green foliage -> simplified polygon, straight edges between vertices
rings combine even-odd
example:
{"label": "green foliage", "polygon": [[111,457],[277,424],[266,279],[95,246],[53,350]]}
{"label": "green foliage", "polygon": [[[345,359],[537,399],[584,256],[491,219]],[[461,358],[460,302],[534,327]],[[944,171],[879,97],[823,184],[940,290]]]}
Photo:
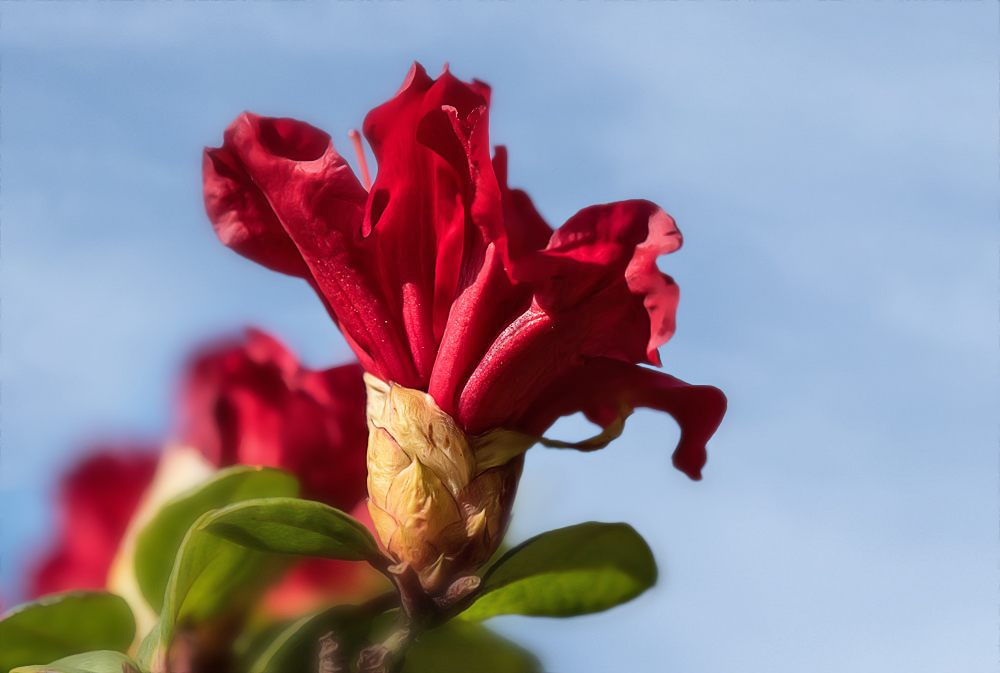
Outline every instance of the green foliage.
{"label": "green foliage", "polygon": [[201,529],[248,548],[279,554],[356,561],[381,558],[380,552],[374,538],[365,526],[344,512],[318,502],[289,498],[268,498],[241,502],[219,510],[202,522]]}
{"label": "green foliage", "polygon": [[[298,488],[297,480],[293,476],[275,469],[237,466],[219,472],[214,478],[166,505],[142,532],[137,542],[136,573],[144,594],[154,607],[159,606],[160,620],[156,628],[141,644],[137,661],[144,670],[163,671],[169,646],[179,625],[195,627],[226,615],[245,613],[270,582],[277,577],[280,563],[274,558],[228,541],[200,529],[201,524],[219,508],[248,499],[296,495]],[[158,602],[151,601],[162,584]],[[171,566],[159,554],[170,555]]]}
{"label": "green foliage", "polygon": [[163,608],[165,590],[180,546],[192,524],[206,512],[252,498],[295,496],[299,490],[294,476],[275,469],[244,466],[235,466],[220,471],[212,479],[171,501],[163,507],[137,537],[135,560],[136,579],[144,597],[155,612]]}
{"label": "green foliage", "polygon": [[191,529],[183,542],[167,585],[161,619],[161,626],[181,621],[194,624],[200,624],[225,611],[238,592],[257,584],[263,569],[263,555],[206,533],[198,529],[197,524],[207,519],[212,513],[206,513]]}
{"label": "green foliage", "polygon": [[104,650],[75,655],[57,660],[47,665],[22,667],[15,669],[10,673],[124,673],[137,672],[138,670],[134,662],[127,656],[118,652]]}
{"label": "green foliage", "polygon": [[[267,649],[250,668],[250,673],[281,673],[316,670],[320,648],[320,638],[332,632],[338,644],[338,653],[353,667],[365,647],[386,637],[392,628],[399,610],[383,611],[384,607],[369,604],[364,606],[338,606],[317,615],[304,618],[292,624],[272,641]],[[475,622],[453,621],[420,635],[407,651],[401,673],[538,673],[542,670],[533,655]]]}
{"label": "green foliage", "polygon": [[281,564],[275,558],[233,543],[199,529],[200,525],[214,512],[207,512],[193,524],[182,543],[168,581],[155,640],[149,643],[144,642],[140,662],[156,671],[162,670],[165,654],[179,625],[194,626],[207,623],[226,614],[245,614],[267,586],[278,577]]}
{"label": "green foliage", "polygon": [[402,673],[529,673],[540,673],[541,667],[534,655],[477,623],[453,620],[420,636],[406,655]]}
{"label": "green foliage", "polygon": [[565,617],[599,612],[631,600],[656,583],[657,569],[651,550],[641,536],[630,525],[590,522],[543,533],[514,548],[486,572],[477,600],[461,615],[464,619],[479,620],[503,614],[518,614],[534,616]]}
{"label": "green foliage", "polygon": [[73,592],[44,597],[40,600],[13,608],[0,619],[0,672],[5,673],[15,667],[41,664],[92,650],[104,650],[127,651],[135,635],[135,622],[127,601],[116,595],[100,592]]}
{"label": "green foliage", "polygon": [[[167,648],[180,628],[194,628],[246,613],[291,556],[305,556],[358,561],[380,559],[377,543],[365,527],[347,514],[319,503],[295,499],[297,480],[278,470],[240,466],[219,473],[215,478],[166,505],[139,536],[136,561],[140,585],[149,598],[160,584],[160,621],[141,645],[135,664],[124,654],[134,638],[135,624],[125,600],[110,594],[86,591],[54,596],[14,609],[0,621],[0,673],[19,667],[15,673],[121,673],[129,670],[166,673]],[[460,617],[421,634],[405,652],[400,673],[538,673],[541,667],[533,655],[475,622],[501,614],[565,617],[602,611],[632,599],[656,583],[657,571],[651,550],[631,526],[590,522],[542,534],[510,550],[488,567],[472,603]],[[394,633],[398,599],[393,592],[361,606],[342,605],[270,631],[267,644],[253,650],[249,673],[280,673],[317,668],[321,637],[332,632],[344,660],[354,665],[363,648]],[[165,579],[159,578],[167,562],[155,554],[173,554]]]}

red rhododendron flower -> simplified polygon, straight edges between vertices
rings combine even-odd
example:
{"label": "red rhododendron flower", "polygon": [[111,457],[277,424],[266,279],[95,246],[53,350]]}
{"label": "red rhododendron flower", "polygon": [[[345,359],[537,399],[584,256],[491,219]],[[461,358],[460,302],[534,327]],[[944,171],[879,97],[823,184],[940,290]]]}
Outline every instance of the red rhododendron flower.
{"label": "red rhododendron flower", "polygon": [[677,467],[696,479],[705,461],[704,445],[725,413],[725,397],[715,388],[689,385],[635,365],[660,363],[656,349],[672,336],[678,291],[673,279],[657,270],[655,258],[680,248],[682,238],[671,217],[649,201],[627,201],[585,208],[553,232],[524,192],[508,189],[504,148],[491,161],[488,131],[489,87],[481,82],[463,83],[446,71],[435,81],[415,64],[397,95],[368,114],[363,127],[379,166],[371,191],[363,187],[325,133],[305,123],[244,113],[226,131],[223,147],[205,151],[204,186],[207,211],[221,240],[238,252],[274,270],[305,278],[317,291],[367,371],[385,381],[425,391],[471,435],[500,427],[539,435],[559,416],[582,411],[593,421],[606,427],[621,417],[623,407],[648,406],[672,413],[683,435],[673,458]]}
{"label": "red rhododendron flower", "polygon": [[[181,395],[181,442],[199,449],[217,468],[236,464],[261,465],[284,469],[296,475],[301,484],[302,496],[348,511],[364,521],[368,519],[364,505],[366,465],[365,389],[360,365],[352,364],[321,371],[303,368],[292,353],[272,337],[251,328],[244,343],[232,342],[204,351],[191,361]],[[266,610],[273,615],[293,616],[332,597],[364,590],[373,578],[366,566],[327,559],[306,559],[297,563],[265,598]]]}
{"label": "red rhododendron flower", "polygon": [[27,594],[32,598],[47,594],[72,590],[101,589],[105,587],[109,568],[134,511],[155,473],[157,458],[156,449],[129,447],[128,448],[102,449],[83,460],[62,479],[58,506],[57,545],[34,568],[28,581]]}
{"label": "red rhododendron flower", "polygon": [[181,394],[181,443],[197,448],[218,468],[238,464],[271,466],[287,470],[300,478],[303,496],[349,511],[365,496],[365,392],[361,366],[352,364],[321,371],[303,368],[292,353],[273,338],[257,330],[248,330],[246,341],[221,344],[193,358]]}
{"label": "red rhododendron flower", "polygon": [[[657,270],[656,257],[679,249],[682,238],[671,217],[649,201],[626,201],[585,208],[553,232],[524,192],[508,188],[503,147],[491,159],[488,131],[489,87],[481,82],[463,83],[446,71],[435,81],[415,64],[396,96],[367,115],[362,129],[378,162],[377,178],[369,190],[361,184],[325,133],[305,123],[244,113],[226,130],[222,148],[206,150],[203,163],[206,210],[220,239],[239,253],[274,270],[304,278],[313,286],[369,374],[369,479],[370,509],[378,532],[402,571],[412,566],[426,591],[436,592],[448,578],[481,562],[500,541],[520,470],[521,454],[534,440],[516,446],[511,432],[537,439],[559,416],[580,412],[606,430],[600,437],[574,445],[583,449],[601,448],[620,431],[623,419],[638,405],[673,414],[682,432],[673,463],[693,479],[700,478],[707,441],[725,414],[725,397],[714,387],[694,386],[638,365],[660,364],[657,349],[672,336],[679,290],[671,278]],[[501,442],[481,438],[507,431]]]}

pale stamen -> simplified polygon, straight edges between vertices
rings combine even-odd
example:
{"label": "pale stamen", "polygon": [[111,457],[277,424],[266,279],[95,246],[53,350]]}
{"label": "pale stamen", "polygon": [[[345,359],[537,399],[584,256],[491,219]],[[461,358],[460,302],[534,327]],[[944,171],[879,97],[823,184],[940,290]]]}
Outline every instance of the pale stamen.
{"label": "pale stamen", "polygon": [[370,192],[371,186],[371,181],[360,133],[355,128],[349,131],[350,137],[353,142],[360,169],[363,184],[366,190]]}

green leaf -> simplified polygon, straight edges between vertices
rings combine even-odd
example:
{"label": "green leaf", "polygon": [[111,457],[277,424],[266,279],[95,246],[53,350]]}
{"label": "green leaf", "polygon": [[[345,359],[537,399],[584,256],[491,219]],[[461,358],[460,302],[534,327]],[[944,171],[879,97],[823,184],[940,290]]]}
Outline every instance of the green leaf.
{"label": "green leaf", "polygon": [[75,655],[57,660],[47,665],[35,666],[26,666],[15,669],[10,673],[127,673],[131,671],[138,673],[138,669],[135,663],[127,656],[118,652],[104,650]]}
{"label": "green leaf", "polygon": [[421,635],[407,653],[402,673],[467,673],[473,671],[477,673],[541,673],[542,667],[534,655],[479,624],[456,619]]}
{"label": "green leaf", "polygon": [[631,600],[656,583],[657,569],[652,552],[641,536],[630,525],[590,522],[544,533],[518,545],[486,572],[477,600],[460,616],[465,619],[480,620],[503,614],[558,617],[574,616],[602,611]]}
{"label": "green leaf", "polygon": [[34,665],[93,650],[106,650],[127,651],[135,635],[135,622],[127,602],[118,595],[100,592],[73,592],[53,595],[13,608],[0,618],[0,673],[6,673],[13,667]]}
{"label": "green leaf", "polygon": [[152,668],[153,661],[159,652],[160,640],[160,626],[158,621],[157,623],[140,643],[136,656],[136,661],[141,671],[150,671]]}
{"label": "green leaf", "polygon": [[341,511],[319,502],[289,498],[268,498],[241,502],[219,510],[202,522],[201,529],[245,547],[278,554],[356,561],[381,557],[377,544],[368,529],[357,520]]}
{"label": "green leaf", "polygon": [[164,670],[167,652],[178,625],[196,627],[222,615],[245,613],[256,599],[280,575],[281,559],[246,548],[200,530],[201,525],[215,510],[204,514],[192,525],[180,546],[164,595],[164,603],[157,629],[141,646],[140,663],[158,673]]}
{"label": "green leaf", "polygon": [[206,512],[248,499],[255,498],[293,496],[298,493],[298,484],[293,476],[276,469],[245,466],[235,466],[220,471],[210,480],[167,503],[141,532],[137,538],[135,557],[136,578],[143,595],[153,610],[159,612],[163,606],[165,589],[180,545],[192,524]]}
{"label": "green leaf", "polygon": [[[256,584],[262,569],[263,555],[200,531],[195,524],[183,542],[168,583],[161,615],[161,629],[166,625],[182,621],[198,624],[204,623],[227,608],[232,596],[242,589]],[[209,511],[196,524],[212,515]]]}

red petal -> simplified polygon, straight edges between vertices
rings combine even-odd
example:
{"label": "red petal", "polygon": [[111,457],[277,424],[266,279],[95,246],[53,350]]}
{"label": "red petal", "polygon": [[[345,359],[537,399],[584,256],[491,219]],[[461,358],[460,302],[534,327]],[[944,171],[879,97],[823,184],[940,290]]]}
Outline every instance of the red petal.
{"label": "red petal", "polygon": [[679,291],[671,279],[656,268],[655,257],[680,247],[681,238],[670,216],[648,201],[629,201],[588,208],[580,212],[554,233],[545,250],[527,253],[512,260],[514,278],[531,287],[535,295],[531,306],[506,327],[494,341],[462,390],[458,411],[460,421],[471,433],[510,425],[540,390],[592,357],[612,358],[632,363],[647,362],[658,364],[656,347],[672,334]]}
{"label": "red petal", "polygon": [[65,476],[60,489],[58,536],[54,549],[36,564],[28,583],[29,596],[33,598],[47,594],[66,591],[104,588],[110,567],[129,522],[144,492],[152,480],[157,462],[156,450],[130,447],[126,449],[103,450],[87,458]]}
{"label": "red petal", "polygon": [[226,131],[223,148],[206,150],[204,170],[206,209],[221,240],[238,252],[270,268],[306,278],[314,286],[363,363],[375,374],[409,384],[417,382],[411,357],[396,328],[396,322],[379,294],[379,271],[371,257],[362,251],[361,230],[367,194],[344,160],[333,148],[329,136],[307,124],[288,119],[270,119],[244,112]]}
{"label": "red petal", "polygon": [[[530,409],[514,426],[518,429],[531,435],[540,435],[560,417],[582,411],[588,419],[604,428],[627,415],[635,408],[646,407],[669,413],[677,421],[681,431],[679,442],[673,453],[673,465],[692,479],[699,480],[706,460],[706,444],[718,427],[726,411],[727,399],[721,391],[711,386],[691,385],[662,372],[614,360],[594,359],[557,381],[539,395]],[[603,447],[591,445],[585,451]]]}
{"label": "red petal", "polygon": [[543,307],[559,310],[591,301],[596,294],[617,291],[625,302],[632,304],[637,316],[641,315],[640,306],[645,307],[646,317],[638,321],[626,336],[641,339],[644,352],[636,351],[622,359],[660,364],[655,350],[672,336],[678,296],[676,284],[656,267],[656,258],[681,248],[682,238],[672,218],[649,201],[634,200],[586,208],[575,215],[554,233],[545,250],[538,255],[522,258],[516,266],[517,276],[536,281],[536,296]]}
{"label": "red petal", "polygon": [[420,377],[420,388],[427,389],[432,378],[441,379],[440,368],[451,369],[451,364],[439,358],[439,344],[445,333],[454,302],[481,273],[487,243],[483,232],[503,226],[497,186],[490,166],[488,130],[488,87],[480,83],[464,84],[446,71],[435,81],[429,78],[423,68],[415,64],[401,90],[389,101],[368,113],[363,127],[378,163],[378,172],[364,228],[372,243],[371,252],[379,267],[383,300],[398,314]]}
{"label": "red petal", "polygon": [[[469,266],[479,268],[476,276],[455,299],[448,316],[448,321],[438,352],[428,391],[441,407],[450,414],[457,415],[458,397],[462,387],[485,356],[493,343],[515,317],[527,311],[532,302],[532,288],[526,284],[517,284],[510,278],[510,254],[521,255],[537,251],[546,245],[553,231],[536,211],[527,195],[519,190],[510,190],[506,185],[507,155],[504,147],[498,147],[492,163],[501,197],[503,216],[502,226],[488,233],[494,240],[484,248],[481,262]],[[494,218],[482,218],[492,225]]]}
{"label": "red petal", "polygon": [[508,165],[507,149],[503,146],[496,146],[493,167],[501,193],[505,232],[510,256],[516,258],[545,248],[554,232],[537,211],[527,194],[523,190],[509,188],[507,183]]}
{"label": "red petal", "polygon": [[492,244],[486,249],[478,274],[452,305],[445,333],[442,339],[428,391],[442,409],[448,413],[459,418],[460,391],[477,366],[482,367],[483,358],[496,338],[504,329],[511,318],[523,312],[531,301],[530,288],[514,286],[508,275],[497,247]]}
{"label": "red petal", "polygon": [[[244,115],[226,130],[224,147],[217,149],[206,149],[203,159],[203,187],[206,210],[220,240],[239,253],[273,270],[308,279],[309,272],[301,255],[282,227],[265,194],[254,182],[253,177],[243,163],[235,147],[237,135],[246,131],[256,116]],[[310,143],[289,119],[267,120],[268,136],[289,137],[293,146],[308,147]],[[322,132],[317,130],[312,136],[313,143]]]}

